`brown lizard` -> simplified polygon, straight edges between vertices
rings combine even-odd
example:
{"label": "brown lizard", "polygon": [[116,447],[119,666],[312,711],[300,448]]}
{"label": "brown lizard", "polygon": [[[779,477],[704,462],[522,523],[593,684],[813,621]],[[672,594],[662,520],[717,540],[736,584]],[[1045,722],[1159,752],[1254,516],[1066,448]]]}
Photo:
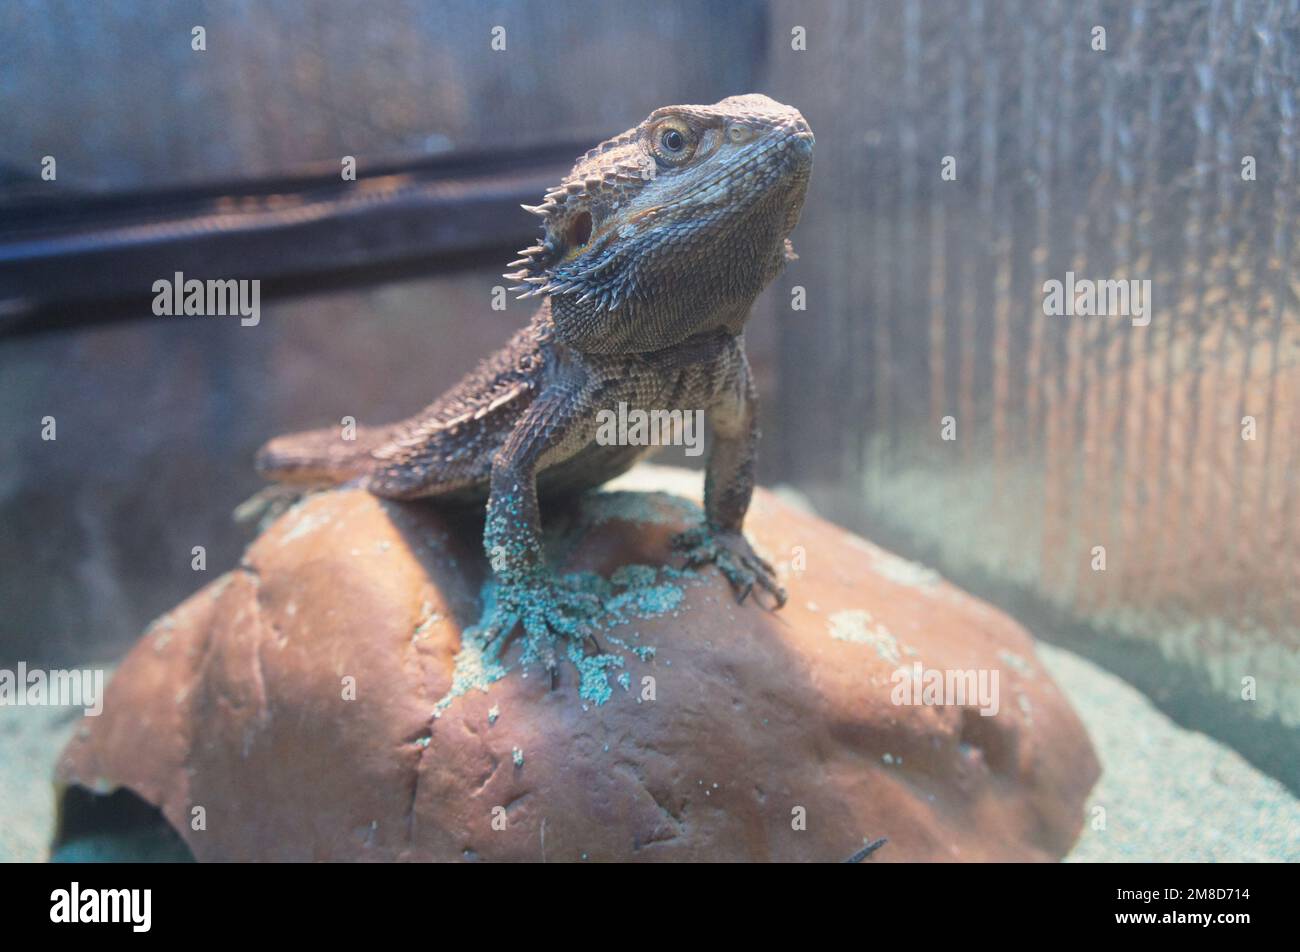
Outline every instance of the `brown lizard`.
{"label": "brown lizard", "polygon": [[673,539],[690,567],[716,563],[743,600],[757,584],[783,605],[785,597],[771,566],[754,553],[741,531],[754,483],[757,429],[754,388],[741,333],[756,298],[794,255],[788,239],[798,220],[811,170],[814,136],[799,111],[761,95],[744,95],[709,106],[687,105],[657,109],[644,122],[590,150],[540,205],[523,207],[543,220],[543,236],[511,265],[520,296],[544,298],[530,324],[432,405],[405,422],[363,430],[346,442],[335,428],[274,438],[258,453],[258,470],[275,481],[307,487],[353,483],[392,500],[434,497],[450,502],[487,502],[485,545],[499,586],[486,628],[489,639],[503,641],[521,621],[526,641],[524,660],[539,659],[554,672],[554,637],[582,637],[588,598],[547,570],[543,555],[538,497],[593,488],[626,470],[653,447],[602,444],[596,439],[598,411],[625,406],[645,410],[704,410],[712,430],[702,525]]}

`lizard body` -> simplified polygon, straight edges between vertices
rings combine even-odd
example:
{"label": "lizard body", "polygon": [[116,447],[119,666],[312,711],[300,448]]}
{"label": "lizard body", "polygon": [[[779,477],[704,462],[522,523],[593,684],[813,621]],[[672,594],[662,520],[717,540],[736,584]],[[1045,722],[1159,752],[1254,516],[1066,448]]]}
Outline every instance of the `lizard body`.
{"label": "lizard body", "polygon": [[705,411],[713,435],[705,485],[705,523],[675,540],[690,565],[716,563],[743,598],[756,584],[784,602],[772,568],[754,553],[740,531],[753,489],[757,429],[754,389],[741,334],[754,300],[792,254],[787,238],[797,222],[811,169],[813,135],[798,111],[760,95],[731,97],[712,106],[674,106],[654,111],[643,123],[589,151],[540,206],[525,208],[543,218],[544,236],[512,265],[518,291],[545,298],[529,324],[426,410],[398,424],[362,430],[347,442],[333,428],[271,440],[258,455],[258,469],[273,480],[306,487],[354,482],[385,498],[435,497],[448,502],[488,502],[484,541],[500,586],[491,630],[504,637],[521,621],[534,655],[554,667],[553,637],[581,635],[579,595],[554,578],[543,563],[538,497],[594,487],[623,472],[655,447],[602,445],[596,440],[598,413],[625,404],[629,409]]}

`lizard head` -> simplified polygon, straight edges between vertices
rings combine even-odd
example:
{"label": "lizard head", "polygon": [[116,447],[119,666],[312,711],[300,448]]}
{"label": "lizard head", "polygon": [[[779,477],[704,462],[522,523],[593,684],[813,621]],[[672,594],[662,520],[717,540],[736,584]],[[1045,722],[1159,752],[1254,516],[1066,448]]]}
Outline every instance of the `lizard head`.
{"label": "lizard head", "polygon": [[722,330],[738,334],[758,293],[777,276],[792,252],[787,238],[799,219],[812,164],[813,134],[800,112],[760,94],[731,97],[711,106],[682,105],[658,109],[639,125],[589,151],[539,206],[523,206],[543,219],[544,236],[510,265],[522,296],[547,295],[556,337],[579,350],[594,353],[636,353],[664,349],[696,335]]}

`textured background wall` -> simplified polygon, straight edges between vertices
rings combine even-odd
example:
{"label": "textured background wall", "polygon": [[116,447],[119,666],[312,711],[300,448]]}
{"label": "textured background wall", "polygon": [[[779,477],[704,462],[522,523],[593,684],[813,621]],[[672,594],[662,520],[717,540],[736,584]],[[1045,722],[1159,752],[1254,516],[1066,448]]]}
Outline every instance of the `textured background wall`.
{"label": "textured background wall", "polygon": [[[818,136],[817,167],[799,247],[804,259],[784,282],[808,287],[809,310],[798,314],[773,297],[780,328],[782,411],[807,423],[782,434],[783,469],[840,520],[860,526],[1023,614],[1039,633],[1102,659],[1191,723],[1229,736],[1296,782],[1296,728],[1300,720],[1300,312],[1297,308],[1297,95],[1300,16],[1295,2],[1075,2],[773,5],[771,79],[805,110]],[[1153,320],[1143,328],[1122,317],[1046,317],[1042,284],[1069,272],[1091,279],[1150,279]],[[789,49],[793,24],[808,29],[808,53]],[[1242,677],[1257,679],[1257,701],[1242,703]],[[1092,570],[1094,545],[1106,547],[1106,571]],[[940,179],[942,157],[955,158],[956,180]],[[1092,50],[1093,26],[1106,28],[1106,51]],[[941,440],[940,420],[953,416],[957,439]],[[1244,416],[1256,420],[1256,440],[1242,440]],[[1254,156],[1256,178],[1242,180],[1244,156]]]}
{"label": "textured background wall", "polygon": [[[0,163],[18,180],[45,154],[56,155],[64,182],[96,190],[263,176],[349,154],[374,162],[456,149],[602,137],[626,128],[628,115],[643,115],[661,104],[749,88],[767,49],[763,5],[755,0],[612,5],[592,0],[560,3],[393,0],[324,0],[308,3],[279,0],[183,0],[158,4],[148,0],[9,0],[0,7],[0,129]],[[206,27],[207,52],[191,51],[191,27]],[[489,50],[490,30],[506,27],[506,52]]]}

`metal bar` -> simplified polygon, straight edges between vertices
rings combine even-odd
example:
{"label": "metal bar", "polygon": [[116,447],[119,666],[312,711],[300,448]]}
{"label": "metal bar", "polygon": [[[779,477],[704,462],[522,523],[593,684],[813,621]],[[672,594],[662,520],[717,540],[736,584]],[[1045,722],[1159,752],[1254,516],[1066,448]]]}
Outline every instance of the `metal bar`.
{"label": "metal bar", "polygon": [[461,155],[374,170],[348,182],[332,167],[281,179],[109,196],[74,195],[0,203],[0,336],[123,319],[130,311],[112,303],[150,299],[153,283],[182,271],[187,278],[259,278],[280,292],[313,285],[304,278],[367,280],[372,271],[408,262],[464,262],[471,252],[527,243],[536,232],[537,220],[517,209],[520,202],[534,202],[567,173],[581,145],[565,143],[520,152]]}

